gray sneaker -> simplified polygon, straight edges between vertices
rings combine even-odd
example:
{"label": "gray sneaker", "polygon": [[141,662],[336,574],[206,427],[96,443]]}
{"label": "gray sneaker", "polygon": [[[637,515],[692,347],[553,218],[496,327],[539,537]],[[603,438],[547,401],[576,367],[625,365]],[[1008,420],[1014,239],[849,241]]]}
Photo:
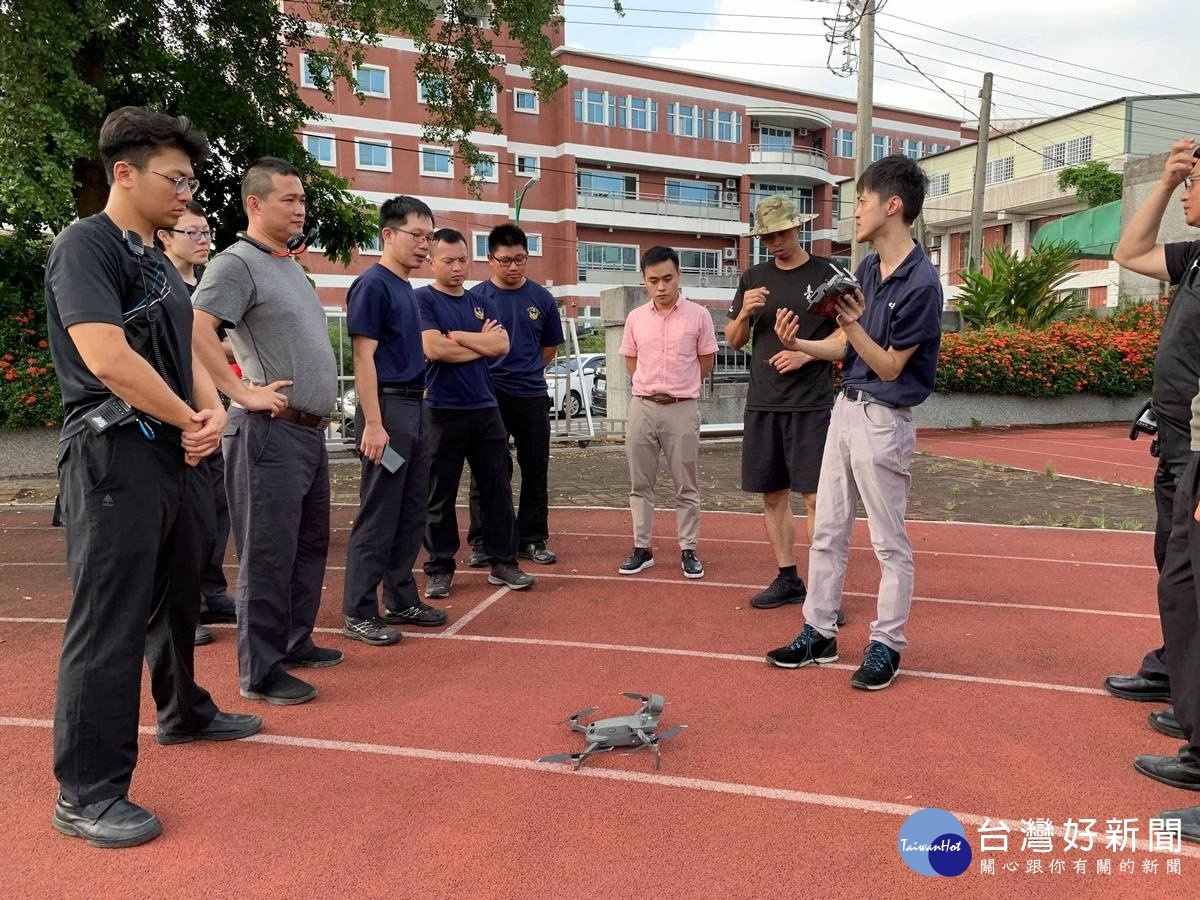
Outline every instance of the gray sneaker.
{"label": "gray sneaker", "polygon": [[488,583],[495,585],[503,585],[513,590],[521,590],[532,586],[535,582],[534,577],[520,570],[515,563],[500,563],[494,565],[488,577]]}
{"label": "gray sneaker", "polygon": [[344,620],[343,635],[351,639],[360,641],[369,645],[382,646],[398,643],[402,638],[401,632],[397,629],[389,627],[386,622],[377,617],[362,619],[347,616]]}
{"label": "gray sneaker", "polygon": [[483,545],[482,541],[477,541],[472,544],[471,551],[467,563],[470,568],[482,568],[488,566],[490,561],[488,556],[484,551]]}
{"label": "gray sneaker", "polygon": [[453,573],[432,573],[427,576],[427,582],[424,594],[426,598],[445,598],[449,596],[453,578]]}

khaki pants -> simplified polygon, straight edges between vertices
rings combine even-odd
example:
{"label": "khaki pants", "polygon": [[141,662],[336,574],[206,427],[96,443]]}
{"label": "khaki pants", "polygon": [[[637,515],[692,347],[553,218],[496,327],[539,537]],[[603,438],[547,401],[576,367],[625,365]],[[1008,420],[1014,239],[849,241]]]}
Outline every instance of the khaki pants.
{"label": "khaki pants", "polygon": [[871,539],[881,570],[877,604],[877,618],[871,625],[870,640],[879,641],[899,653],[906,649],[905,626],[909,615],[914,588],[913,556],[904,521],[910,484],[909,466],[915,447],[915,431],[910,408],[895,409],[838,396],[833,410],[820,473],[815,523],[809,559],[809,587],[804,609],[805,621],[826,638],[837,635],[836,612],[841,605],[850,540],[859,499],[866,510]]}
{"label": "khaki pants", "polygon": [[632,396],[627,420],[626,449],[631,479],[630,502],[636,547],[649,548],[651,543],[655,489],[660,454],[665,455],[676,491],[675,497],[678,543],[681,550],[696,550],[699,532],[700,504],[697,480],[700,415],[697,401],[691,400],[670,404],[660,404]]}

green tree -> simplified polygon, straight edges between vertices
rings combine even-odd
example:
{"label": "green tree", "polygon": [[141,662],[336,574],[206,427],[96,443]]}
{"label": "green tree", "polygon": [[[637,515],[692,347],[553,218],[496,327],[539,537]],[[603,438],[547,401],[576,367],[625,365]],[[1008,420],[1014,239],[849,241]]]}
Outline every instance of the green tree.
{"label": "green tree", "polygon": [[501,132],[488,100],[501,84],[495,73],[504,62],[476,21],[481,12],[521,50],[518,62],[530,71],[534,88],[547,99],[566,82],[544,27],[558,22],[555,0],[337,0],[280,3],[269,0],[0,0],[0,218],[25,234],[59,230],[75,218],[101,210],[107,197],[106,177],[97,155],[98,130],[107,112],[124,105],[144,105],[189,117],[211,137],[215,159],[202,170],[200,199],[212,213],[223,245],[242,222],[239,193],[240,173],[251,160],[266,153],[288,158],[301,168],[307,184],[311,219],[320,224],[327,254],[344,259],[373,232],[367,205],[347,191],[348,184],[317,164],[299,145],[296,133],[317,114],[302,97],[288,60],[297,50],[307,54],[315,80],[329,97],[339,81],[355,87],[354,68],[382,35],[399,32],[411,35],[419,52],[418,77],[445,87],[430,93],[424,140],[452,145],[469,165],[481,157],[467,137],[473,131]]}
{"label": "green tree", "polygon": [[1083,310],[1083,303],[1075,293],[1061,291],[1062,284],[1072,275],[1077,247],[1073,242],[1047,244],[1034,249],[1025,257],[1016,256],[1006,244],[994,246],[985,252],[988,273],[973,268],[961,272],[965,284],[954,302],[968,327],[979,328],[994,325],[1018,325],[1033,329],[1044,328],[1053,321],[1077,314]]}
{"label": "green tree", "polygon": [[1075,188],[1077,199],[1087,207],[1091,208],[1121,199],[1123,188],[1123,177],[1121,173],[1110,170],[1103,161],[1093,160],[1080,166],[1064,168],[1058,174],[1057,184],[1060,192]]}

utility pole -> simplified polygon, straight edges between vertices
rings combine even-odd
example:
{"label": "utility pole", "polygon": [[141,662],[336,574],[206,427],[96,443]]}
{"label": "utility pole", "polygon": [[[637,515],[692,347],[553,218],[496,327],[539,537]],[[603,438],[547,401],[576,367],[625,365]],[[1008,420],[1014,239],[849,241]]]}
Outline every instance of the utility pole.
{"label": "utility pole", "polygon": [[968,265],[972,267],[982,267],[982,239],[985,189],[986,185],[986,169],[988,157],[988,138],[990,130],[990,117],[993,73],[987,71],[984,75],[982,88],[979,95],[981,99],[980,106],[978,137],[971,211],[971,228],[970,226]]}
{"label": "utility pole", "polygon": [[[855,179],[859,178],[872,161],[873,141],[872,125],[873,117],[873,80],[875,29],[875,12],[876,0],[863,0],[863,10],[860,20],[858,74],[858,84],[856,168]],[[851,267],[854,272],[868,253],[868,247],[855,241],[851,235]]]}

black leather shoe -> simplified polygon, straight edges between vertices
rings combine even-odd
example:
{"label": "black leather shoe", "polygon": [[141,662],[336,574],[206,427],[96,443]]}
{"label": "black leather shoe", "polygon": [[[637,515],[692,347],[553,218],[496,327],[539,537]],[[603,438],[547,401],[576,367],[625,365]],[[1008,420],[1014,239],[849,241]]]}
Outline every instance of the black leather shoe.
{"label": "black leather shoe", "polygon": [[159,726],[156,733],[156,740],[161,745],[181,744],[197,740],[230,741],[244,738],[261,731],[262,721],[258,715],[225,713],[218,711],[211,722],[202,729],[192,732],[176,732],[168,731]]}
{"label": "black leather shoe", "polygon": [[1184,734],[1176,719],[1173,708],[1152,712],[1148,717],[1148,722],[1152,728],[1167,736],[1181,740],[1185,739]]}
{"label": "black leather shoe", "polygon": [[275,705],[295,705],[307,702],[315,698],[317,694],[316,688],[284,671],[278,671],[269,681],[253,690],[240,689],[239,693],[243,698],[263,700]]}
{"label": "black leather shoe", "polygon": [[324,668],[338,665],[343,661],[344,655],[341,651],[331,648],[326,648],[315,646],[307,654],[301,657],[285,658],[282,664],[285,669],[300,668]]}
{"label": "black leather shoe", "polygon": [[201,603],[201,609],[198,621],[202,624],[236,623],[236,609],[233,600],[226,593],[209,597],[203,597]]}
{"label": "black leather shoe", "polygon": [[1200,769],[1186,768],[1176,756],[1141,755],[1135,759],[1134,766],[1137,771],[1156,781],[1175,787],[1188,790],[1200,790]]}
{"label": "black leather shoe", "polygon": [[1170,682],[1166,679],[1150,679],[1138,675],[1130,676],[1113,675],[1106,678],[1104,684],[1105,690],[1112,695],[1121,699],[1137,701],[1162,701],[1171,702]]}
{"label": "black leather shoe", "polygon": [[129,801],[124,797],[111,798],[82,806],[70,805],[60,796],[55,806],[52,821],[53,827],[62,834],[82,838],[93,846],[103,848],[120,848],[136,846],[148,842],[162,833],[162,822],[147,810]]}
{"label": "black leather shoe", "polygon": [[1180,836],[1182,840],[1200,844],[1200,806],[1176,810],[1162,811],[1157,817],[1164,820],[1175,819],[1180,820]]}

